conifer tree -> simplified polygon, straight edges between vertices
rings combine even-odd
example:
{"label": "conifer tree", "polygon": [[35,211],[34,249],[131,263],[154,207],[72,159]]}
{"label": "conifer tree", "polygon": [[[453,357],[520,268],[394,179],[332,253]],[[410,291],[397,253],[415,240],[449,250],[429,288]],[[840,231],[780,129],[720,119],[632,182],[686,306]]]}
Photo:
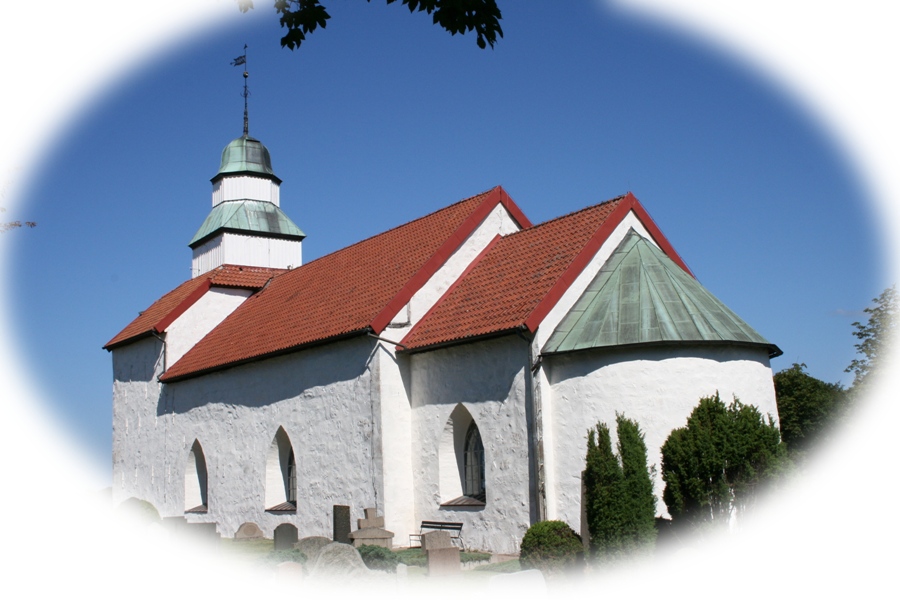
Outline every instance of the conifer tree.
{"label": "conifer tree", "polygon": [[753,503],[761,487],[780,473],[787,463],[785,446],[781,441],[778,429],[771,419],[764,419],[755,406],[742,404],[736,397],[729,406],[724,405],[717,392],[715,396],[702,398],[689,417],[686,426],[672,431],[662,447],[662,477],[666,485],[663,497],[674,524],[688,524],[694,527],[709,523],[724,522]]}
{"label": "conifer tree", "polygon": [[618,456],[613,453],[609,430],[606,424],[598,423],[595,429],[589,430],[585,470],[583,474],[584,498],[590,541],[591,555],[599,562],[606,562],[622,558],[641,550],[652,548],[656,535],[655,524],[655,503],[650,472],[647,466],[647,453],[642,434],[637,424],[617,414]]}
{"label": "conifer tree", "polygon": [[624,504],[623,509],[627,516],[628,528],[627,535],[632,538],[634,550],[645,549],[652,549],[655,543],[657,533],[655,524],[656,510],[656,497],[653,490],[652,473],[648,465],[647,452],[644,436],[636,422],[617,414],[618,451],[622,463],[624,492],[623,497]]}

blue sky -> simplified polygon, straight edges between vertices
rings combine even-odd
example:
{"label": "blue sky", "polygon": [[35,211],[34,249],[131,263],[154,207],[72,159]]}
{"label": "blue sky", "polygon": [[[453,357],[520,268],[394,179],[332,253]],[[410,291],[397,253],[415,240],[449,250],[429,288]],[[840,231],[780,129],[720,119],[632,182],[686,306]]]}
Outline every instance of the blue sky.
{"label": "blue sky", "polygon": [[829,134],[777,86],[743,64],[693,39],[585,2],[567,4],[568,10],[548,18],[546,2],[502,3],[504,36],[494,50],[478,50],[473,36],[449,36],[423,15],[409,15],[402,7],[331,2],[332,20],[297,52],[279,48],[280,29],[268,4],[155,56],[115,84],[61,132],[28,186],[19,217],[39,221],[35,230],[15,232],[9,281],[16,331],[34,379],[100,464],[110,464],[111,357],[100,347],[157,298],[190,276],[189,240],[210,209],[210,185],[222,148],[242,131],[241,69],[229,65],[248,43],[251,96],[250,131],[271,150],[275,171],[282,179],[282,207],[307,234],[303,255],[307,261],[498,184],[503,186],[534,223],[633,191],[702,283],[786,354],[772,363],[775,371],[804,361],[813,375],[828,381],[851,381],[843,370],[854,356],[851,324],[889,281],[869,199]]}

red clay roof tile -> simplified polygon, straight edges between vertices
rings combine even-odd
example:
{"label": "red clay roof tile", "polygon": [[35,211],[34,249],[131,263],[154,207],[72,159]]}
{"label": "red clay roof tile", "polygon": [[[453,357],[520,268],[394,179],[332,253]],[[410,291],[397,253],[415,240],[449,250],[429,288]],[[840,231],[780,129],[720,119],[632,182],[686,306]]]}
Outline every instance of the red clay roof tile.
{"label": "red clay roof tile", "polygon": [[103,346],[106,350],[155,332],[160,333],[176,318],[204,293],[211,286],[243,288],[257,290],[264,286],[269,279],[286,270],[228,265],[224,265],[185,282],[155,302],[108,342]]}
{"label": "red clay roof tile", "polygon": [[165,372],[160,380],[171,381],[277,354],[326,340],[369,331],[379,332],[387,322],[427,280],[495,205],[503,204],[520,224],[527,227],[531,225],[500,187],[493,189],[313,261],[273,279],[267,287],[246,301]]}
{"label": "red clay roof tile", "polygon": [[582,253],[593,255],[588,243],[593,240],[595,245],[608,235],[601,227],[627,196],[623,196],[500,238],[435,306],[408,334],[401,342],[408,350],[423,349],[469,338],[475,338],[526,327],[530,316],[539,310],[540,306]]}

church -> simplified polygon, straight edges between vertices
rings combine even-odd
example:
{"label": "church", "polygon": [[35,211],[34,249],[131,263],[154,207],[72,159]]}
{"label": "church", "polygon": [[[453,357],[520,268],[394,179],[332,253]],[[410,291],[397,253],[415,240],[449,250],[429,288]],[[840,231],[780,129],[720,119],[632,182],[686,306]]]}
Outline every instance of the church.
{"label": "church", "polygon": [[[267,147],[246,132],[226,146],[212,184],[212,209],[192,240],[192,277],[151,304],[104,346],[113,356],[113,491],[115,503],[134,497],[152,503],[163,516],[183,516],[190,522],[215,522],[221,536],[232,536],[245,521],[257,524],[268,537],[280,523],[295,524],[301,536],[331,536],[333,505],[350,505],[353,519],[374,506],[401,547],[423,520],[462,522],[461,540],[464,548],[514,554],[530,524],[555,518],[582,532],[581,483],[588,429],[602,421],[613,426],[617,412],[637,421],[644,432],[650,463],[660,465],[659,447],[704,395],[734,396],[777,418],[770,359],[782,353],[703,287],[632,193],[534,225],[502,187],[496,187],[312,261],[302,263],[303,231],[282,211],[279,184]],[[657,513],[665,515],[661,479],[656,475]]]}

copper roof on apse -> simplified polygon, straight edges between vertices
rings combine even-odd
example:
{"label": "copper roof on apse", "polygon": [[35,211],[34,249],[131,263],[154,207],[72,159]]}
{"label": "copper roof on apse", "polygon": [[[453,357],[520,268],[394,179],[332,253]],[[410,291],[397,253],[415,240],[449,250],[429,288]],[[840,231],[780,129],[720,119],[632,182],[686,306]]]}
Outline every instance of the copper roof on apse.
{"label": "copper roof on apse", "polygon": [[758,333],[649,241],[631,230],[554,331],[543,348],[543,353],[559,353],[594,348],[646,344],[675,343],[716,343],[725,342],[764,346],[769,349],[770,356],[780,355],[781,351]]}

